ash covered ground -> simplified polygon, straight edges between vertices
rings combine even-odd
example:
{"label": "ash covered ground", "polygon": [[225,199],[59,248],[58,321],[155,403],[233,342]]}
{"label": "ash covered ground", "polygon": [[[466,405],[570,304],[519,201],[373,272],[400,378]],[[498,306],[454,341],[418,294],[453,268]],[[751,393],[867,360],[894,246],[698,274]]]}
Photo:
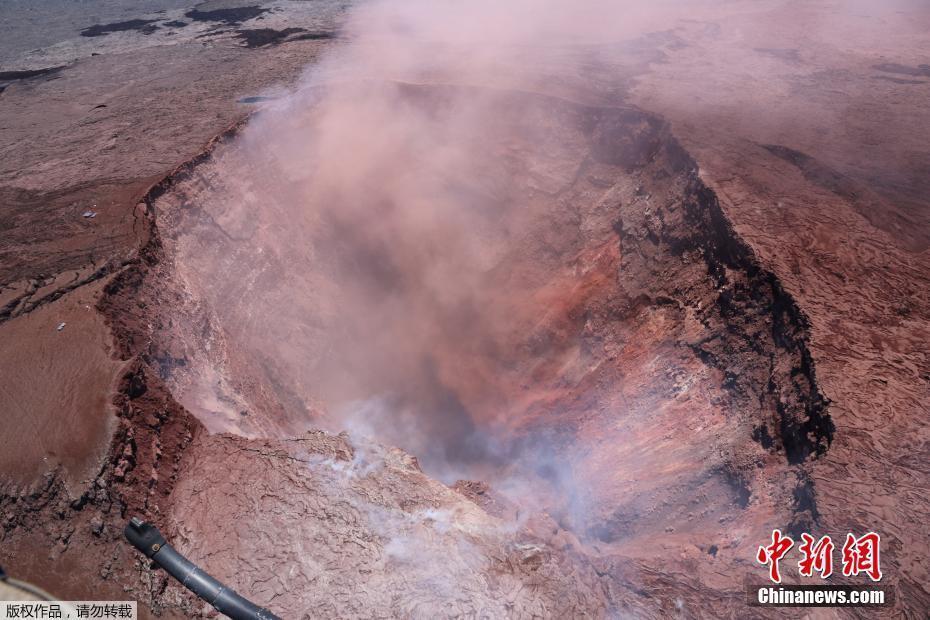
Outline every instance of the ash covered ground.
{"label": "ash covered ground", "polygon": [[[793,535],[880,531],[884,580],[896,593],[882,617],[924,617],[930,607],[928,540],[930,224],[927,109],[930,11],[916,2],[807,2],[513,3],[279,2],[4,4],[0,54],[0,438],[0,566],[67,599],[139,599],[143,617],[208,617],[210,610],[141,559],[121,538],[122,524],[134,514],[158,523],[177,547],[217,577],[283,617],[794,617],[796,613],[747,607],[744,585],[765,580],[755,552],[776,527]],[[875,611],[822,609],[809,617],[873,617]],[[787,583],[806,583],[794,565],[783,566]]]}

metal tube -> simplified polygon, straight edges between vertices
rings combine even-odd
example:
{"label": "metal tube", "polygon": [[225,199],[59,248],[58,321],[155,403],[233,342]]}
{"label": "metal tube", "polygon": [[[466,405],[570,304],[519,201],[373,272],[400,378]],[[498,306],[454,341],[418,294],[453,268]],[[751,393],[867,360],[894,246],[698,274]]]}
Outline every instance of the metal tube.
{"label": "metal tube", "polygon": [[124,530],[127,540],[197,596],[212,605],[216,610],[234,620],[281,620],[279,617],[249,601],[204,572],[169,545],[158,529],[153,525],[145,522],[134,516]]}

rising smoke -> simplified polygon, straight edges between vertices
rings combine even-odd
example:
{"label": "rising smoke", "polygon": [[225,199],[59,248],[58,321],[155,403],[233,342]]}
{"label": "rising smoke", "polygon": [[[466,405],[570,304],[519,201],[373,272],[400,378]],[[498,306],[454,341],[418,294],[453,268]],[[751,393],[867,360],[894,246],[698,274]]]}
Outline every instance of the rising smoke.
{"label": "rising smoke", "polygon": [[[307,73],[293,93],[261,110],[231,147],[220,151],[208,174],[197,180],[176,241],[176,268],[186,288],[204,309],[194,324],[210,345],[206,353],[188,352],[188,382],[179,389],[183,403],[216,430],[287,436],[315,426],[395,446],[416,455],[427,473],[449,484],[461,478],[485,480],[526,513],[545,509],[564,527],[608,544],[647,529],[669,539],[695,531],[720,535],[757,501],[756,490],[732,465],[734,452],[751,443],[750,433],[713,402],[720,379],[690,356],[675,369],[673,346],[652,342],[634,358],[644,364],[639,402],[606,411],[590,433],[560,408],[573,396],[624,389],[582,384],[605,354],[583,305],[617,282],[619,246],[614,228],[619,197],[611,193],[629,170],[603,146],[620,134],[606,109],[620,100],[626,85],[629,34],[669,28],[669,12],[690,3],[573,3],[555,0],[502,2],[390,1],[369,2],[351,11],[341,43]],[[388,555],[402,562],[428,556],[423,540],[409,534],[407,517],[374,512],[370,519],[383,525]],[[694,94],[713,91],[715,75],[700,75],[670,96],[676,106],[694,108]],[[770,100],[749,89],[735,91],[739,106],[768,115]],[[631,185],[623,204],[648,213],[649,190]],[[661,307],[646,320],[644,339],[664,337]],[[415,515],[416,524],[445,524],[450,515]],[[715,129],[731,121],[713,106],[707,106]],[[749,468],[770,457],[744,449]],[[757,44],[747,41],[723,57],[728,61]],[[592,401],[571,404],[576,412],[604,404]],[[440,552],[427,557],[431,568],[443,565]],[[692,313],[684,329],[702,329]],[[653,145],[647,140],[632,146],[647,152]],[[580,195],[577,184],[597,188]]]}
{"label": "rising smoke", "polygon": [[615,93],[617,83],[574,79],[580,72],[605,72],[628,27],[648,14],[612,3],[469,2],[384,1],[364,4],[352,11],[344,28],[344,42],[310,70],[293,93],[260,113],[247,127],[235,147],[218,154],[214,176],[203,179],[194,218],[177,242],[177,268],[193,297],[203,299],[213,332],[210,353],[181,391],[184,404],[214,422],[213,430],[236,430],[240,414],[272,421],[251,434],[291,434],[313,425],[373,438],[416,454],[427,472],[449,483],[461,478],[488,479],[519,502],[560,502],[566,520],[583,511],[587,489],[575,477],[571,434],[551,430],[526,434],[520,427],[558,391],[568,368],[584,359],[583,316],[572,316],[567,298],[585,299],[588,268],[580,257],[585,227],[613,243],[609,220],[594,221],[571,207],[570,188],[586,166],[587,136],[598,122],[587,108],[549,97],[553,94],[584,101]]}

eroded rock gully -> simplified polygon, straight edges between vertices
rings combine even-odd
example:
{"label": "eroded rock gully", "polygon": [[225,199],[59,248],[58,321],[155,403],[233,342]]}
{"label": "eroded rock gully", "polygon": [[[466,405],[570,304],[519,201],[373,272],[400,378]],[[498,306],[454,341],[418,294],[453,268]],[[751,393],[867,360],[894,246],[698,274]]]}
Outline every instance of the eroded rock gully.
{"label": "eroded rock gully", "polygon": [[[635,109],[595,107],[539,95],[394,84],[397,96],[429,122],[446,123],[460,97],[480,97],[493,120],[455,160],[467,164],[440,193],[454,206],[485,204],[455,226],[481,243],[463,250],[444,223],[416,228],[416,245],[401,228],[309,202],[315,217],[300,217],[301,178],[267,150],[293,146],[262,144],[274,124],[234,130],[149,192],[139,213],[152,228],[140,256],[108,283],[101,306],[129,365],[119,395],[120,425],[105,468],[79,501],[70,503],[48,488],[30,498],[5,499],[7,540],[28,537],[62,519],[78,528],[64,537],[62,556],[79,540],[116,552],[97,561],[106,583],[127,587],[158,613],[190,615],[199,608],[175,586],[153,580],[117,542],[120,522],[135,512],[160,521],[182,550],[219,577],[287,618],[312,612],[335,617],[498,617],[661,616],[682,609],[695,616],[745,612],[739,579],[754,572],[751,550],[773,526],[816,531],[816,494],[805,468],[828,450],[834,431],[807,346],[807,324],[801,311],[733,230],[711,191],[662,120]],[[424,231],[467,261],[449,263],[469,294],[439,301],[416,267]],[[342,413],[348,404],[382,393],[387,382],[397,391],[379,402],[380,423],[336,434],[359,419]],[[364,193],[395,172],[369,170]],[[433,479],[460,475],[485,479],[446,486]],[[424,165],[422,183],[432,186],[440,170]],[[319,126],[313,113],[299,119],[297,130]],[[415,158],[417,145],[399,144],[403,156]],[[409,306],[395,313],[387,302],[399,298]],[[383,329],[404,339],[372,340]],[[374,307],[382,313],[366,324],[360,320]]]}

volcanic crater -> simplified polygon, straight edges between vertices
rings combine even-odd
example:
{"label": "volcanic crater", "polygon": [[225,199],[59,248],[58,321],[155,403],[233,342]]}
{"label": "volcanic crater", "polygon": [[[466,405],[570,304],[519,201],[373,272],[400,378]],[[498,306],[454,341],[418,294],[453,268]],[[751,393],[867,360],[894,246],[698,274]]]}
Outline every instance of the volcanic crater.
{"label": "volcanic crater", "polygon": [[[338,504],[340,494],[319,483],[318,460],[306,455],[334,449],[312,444],[327,436],[344,445],[352,476],[379,477],[353,455],[371,445],[396,446],[416,457],[402,467],[421,470],[587,574],[590,599],[572,599],[566,614],[639,609],[635,594],[647,584],[683,579],[716,596],[721,611],[734,597],[724,585],[689,574],[696,557],[668,558],[667,547],[696,549],[724,565],[741,566],[758,541],[744,535],[772,522],[792,532],[817,530],[816,496],[807,467],[828,450],[835,433],[808,348],[808,322],[776,278],[734,231],[696,165],[662,119],[632,107],[602,107],[536,93],[450,85],[365,82],[302,94],[304,105],[258,113],[152,190],[138,211],[151,228],[147,257],[129,282],[123,275],[102,305],[124,341],[208,431],[187,450],[267,487],[274,480],[276,498],[327,497]],[[283,522],[319,519],[302,501],[275,504],[277,527],[244,508],[256,500],[254,486],[203,475],[172,490],[173,521],[193,547],[193,556],[259,596],[296,612],[302,603],[296,594],[313,588],[308,558],[289,560],[301,566],[302,580],[262,586],[250,579],[273,569],[282,559],[257,541],[274,535],[276,548],[290,548],[310,536]],[[351,524],[386,561],[367,567],[384,577],[392,572],[391,537],[357,514]],[[229,534],[254,551],[240,576],[236,556],[210,547]],[[412,577],[412,599],[436,611],[449,602]],[[552,611],[562,581],[535,585],[545,609]],[[489,557],[489,533],[468,533],[477,550],[463,555]],[[314,427],[330,431],[304,448],[293,440]],[[306,464],[284,474],[274,457]],[[424,506],[389,506],[409,516]],[[334,557],[347,554],[348,542],[331,550]],[[215,523],[216,511],[237,516]]]}

